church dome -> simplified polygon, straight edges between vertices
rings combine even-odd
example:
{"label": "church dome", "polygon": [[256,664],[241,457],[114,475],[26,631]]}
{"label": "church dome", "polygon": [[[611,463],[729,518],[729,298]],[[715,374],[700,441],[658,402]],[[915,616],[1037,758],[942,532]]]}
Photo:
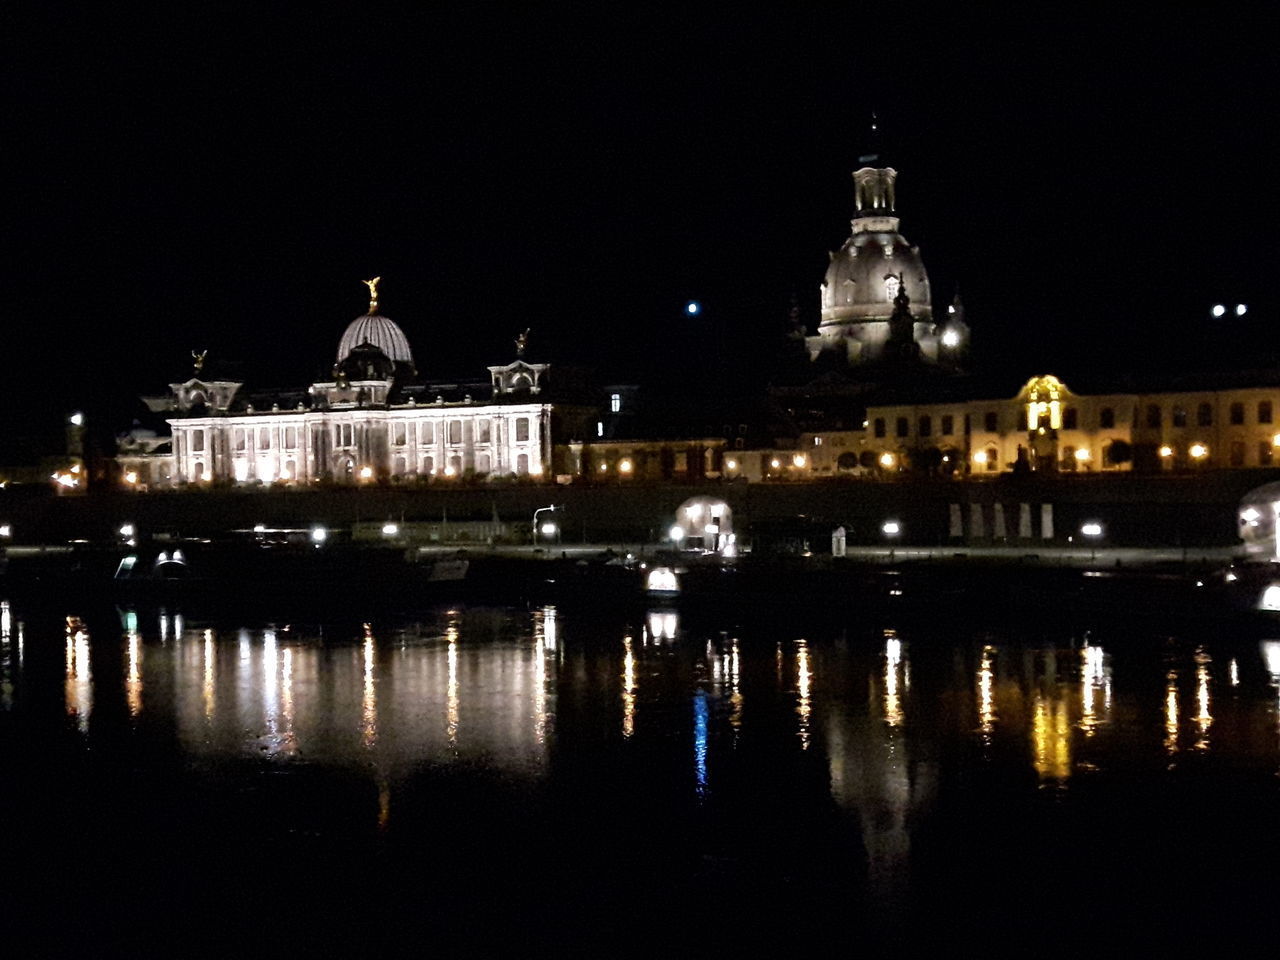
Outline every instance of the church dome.
{"label": "church dome", "polygon": [[871,230],[854,233],[832,257],[821,290],[821,324],[887,319],[892,314],[900,275],[910,301],[912,314],[918,320],[932,320],[930,287],[927,273],[917,247],[912,246],[895,230]]}
{"label": "church dome", "polygon": [[390,380],[395,374],[395,363],[380,347],[366,340],[353,347],[335,367],[335,375],[339,380],[348,381]]}
{"label": "church dome", "polygon": [[852,223],[852,234],[839,251],[833,253],[821,290],[821,326],[886,320],[893,312],[900,276],[905,287],[912,315],[917,321],[932,322],[931,295],[927,273],[917,247],[910,245],[898,231],[899,220],[896,214],[896,170],[890,167],[864,167],[854,172],[856,213]]}
{"label": "church dome", "polygon": [[337,353],[337,359],[340,363],[355,349],[363,344],[369,344],[377,348],[391,360],[413,367],[413,360],[411,350],[407,339],[402,331],[394,321],[375,312],[371,312],[352,321],[341,338]]}

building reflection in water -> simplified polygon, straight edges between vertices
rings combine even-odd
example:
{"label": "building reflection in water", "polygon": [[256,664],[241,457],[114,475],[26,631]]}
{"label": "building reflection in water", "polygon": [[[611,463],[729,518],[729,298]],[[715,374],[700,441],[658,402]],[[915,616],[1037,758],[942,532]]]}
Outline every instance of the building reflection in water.
{"label": "building reflection in water", "polygon": [[87,628],[78,617],[68,616],[66,620],[65,679],[65,700],[67,714],[76,718],[78,730],[87,732],[93,705],[92,680],[90,657],[90,638]]}
{"label": "building reflection in water", "polygon": [[1178,752],[1179,714],[1177,682],[1177,674],[1175,670],[1169,670],[1166,676],[1165,699],[1165,714],[1164,718],[1165,728],[1164,746],[1166,753],[1172,756]]}
{"label": "building reflection in water", "polygon": [[1280,641],[1276,640],[1262,641],[1261,647],[1265,665],[1270,678],[1271,685],[1276,689],[1275,711],[1277,729],[1280,730]]}
{"label": "building reflection in water", "polygon": [[136,630],[136,615],[134,621],[134,628],[126,633],[127,655],[127,674],[125,686],[127,704],[131,717],[136,718],[142,713],[142,649],[141,636]]}
{"label": "building reflection in water", "polygon": [[375,643],[370,624],[366,623],[364,627],[364,637],[362,647],[363,672],[362,695],[362,745],[368,750],[377,744],[378,731],[377,704],[375,686]]}
{"label": "building reflection in water", "polygon": [[15,682],[15,658],[12,616],[9,601],[0,601],[0,708],[7,710],[12,708]]}
{"label": "building reflection in water", "polygon": [[977,680],[978,688],[978,707],[979,729],[984,745],[989,746],[997,717],[993,698],[994,682],[994,673],[993,669],[995,648],[990,645],[984,645],[979,665]]}
{"label": "building reflection in water", "polygon": [[696,792],[700,798],[706,795],[708,783],[708,704],[706,691],[699,689],[693,699],[694,725],[694,755]]}
{"label": "building reflection in water", "polygon": [[1210,679],[1209,666],[1212,660],[1202,646],[1195,654],[1197,685],[1197,712],[1195,718],[1198,734],[1195,749],[1205,751],[1209,749],[1209,729],[1213,722],[1210,706],[1210,692],[1209,687]]}
{"label": "building reflection in water", "polygon": [[648,612],[646,620],[646,645],[649,641],[666,640],[674,640],[678,632],[679,620],[677,612],[668,610],[653,610]]}

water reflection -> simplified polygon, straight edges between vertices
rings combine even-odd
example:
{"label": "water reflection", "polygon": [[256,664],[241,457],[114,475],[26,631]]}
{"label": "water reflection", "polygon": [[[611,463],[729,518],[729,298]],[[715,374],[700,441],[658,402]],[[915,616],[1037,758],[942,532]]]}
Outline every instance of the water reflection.
{"label": "water reflection", "polygon": [[66,667],[65,698],[67,714],[76,718],[77,726],[81,732],[88,732],[93,703],[89,632],[79,617],[67,616],[66,621],[66,646],[65,655]]}
{"label": "water reflection", "polygon": [[627,634],[624,638],[624,653],[622,687],[622,705],[623,709],[622,732],[624,738],[630,738],[635,732],[636,683],[635,666],[635,658],[632,648],[632,638]]}
{"label": "water reflection", "polygon": [[1210,657],[1204,648],[1199,648],[1195,655],[1197,683],[1197,712],[1195,719],[1199,736],[1194,746],[1196,750],[1205,751],[1209,749],[1208,730],[1213,721],[1210,709],[1209,672]]}
{"label": "water reflection", "polygon": [[12,618],[9,601],[0,601],[0,708],[7,710],[12,708],[14,685],[14,647],[12,631]]}
{"label": "water reflection", "polygon": [[1177,678],[1177,672],[1171,669],[1166,676],[1165,697],[1165,729],[1164,748],[1171,757],[1178,752],[1179,716]]}
{"label": "water reflection", "polygon": [[796,640],[797,654],[797,685],[798,701],[796,709],[798,716],[798,734],[802,749],[807,750],[810,744],[810,734],[809,725],[812,706],[810,695],[810,685],[812,674],[810,666],[808,646],[806,640]]}

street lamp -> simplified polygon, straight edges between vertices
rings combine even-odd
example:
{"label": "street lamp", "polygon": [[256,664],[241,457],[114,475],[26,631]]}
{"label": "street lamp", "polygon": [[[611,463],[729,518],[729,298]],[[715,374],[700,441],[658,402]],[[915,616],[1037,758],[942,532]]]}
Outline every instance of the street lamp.
{"label": "street lamp", "polygon": [[554,536],[557,528],[554,523],[549,522],[540,528],[538,518],[541,513],[548,512],[555,512],[558,508],[555,504],[536,509],[533,514],[532,525],[532,543],[536,546],[540,530],[544,536]]}
{"label": "street lamp", "polygon": [[1091,521],[1083,524],[1081,528],[1081,532],[1089,541],[1091,545],[1091,562],[1096,560],[1096,548],[1098,540],[1103,535],[1103,527],[1099,522]]}
{"label": "street lamp", "polygon": [[901,534],[901,524],[896,520],[887,520],[882,525],[881,529],[884,536],[888,539],[890,546],[889,560],[892,562],[895,554],[896,538]]}

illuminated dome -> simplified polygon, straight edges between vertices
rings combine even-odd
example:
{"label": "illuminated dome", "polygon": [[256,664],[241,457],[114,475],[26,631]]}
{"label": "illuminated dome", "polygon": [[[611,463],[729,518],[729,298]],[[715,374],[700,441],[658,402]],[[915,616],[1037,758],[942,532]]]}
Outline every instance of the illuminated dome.
{"label": "illuminated dome", "polygon": [[402,331],[394,321],[377,313],[371,313],[357,318],[348,326],[339,343],[336,359],[341,362],[357,347],[363,344],[371,344],[393,361],[413,366],[412,353],[407,339]]}
{"label": "illuminated dome", "polygon": [[852,222],[852,234],[839,250],[833,253],[821,290],[821,326],[887,319],[892,314],[899,276],[903,277],[914,320],[932,321],[931,294],[928,277],[917,247],[910,245],[898,231],[899,219],[894,215],[894,192],[895,170],[864,168],[854,174],[857,191],[857,214]]}

